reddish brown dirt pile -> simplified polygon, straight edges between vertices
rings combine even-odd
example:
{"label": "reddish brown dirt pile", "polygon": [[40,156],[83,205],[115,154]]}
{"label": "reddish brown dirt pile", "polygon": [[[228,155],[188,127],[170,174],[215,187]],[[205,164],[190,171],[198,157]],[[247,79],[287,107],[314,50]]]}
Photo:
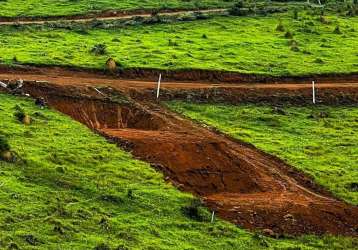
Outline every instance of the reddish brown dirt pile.
{"label": "reddish brown dirt pile", "polygon": [[[77,98],[68,96],[67,90],[56,87],[54,92],[48,84],[47,89],[27,88],[28,92],[35,96],[45,96],[51,106],[71,116],[75,119],[98,131],[107,137],[130,149],[135,156],[151,163],[157,168],[162,170],[167,177],[180,189],[191,192],[201,197],[211,209],[216,211],[222,217],[246,228],[253,229],[270,229],[279,234],[305,234],[310,233],[321,234],[325,233],[358,236],[358,207],[349,205],[335,199],[327,192],[316,185],[308,178],[280,160],[272,156],[258,150],[254,147],[226,137],[204,128],[173,114],[159,106],[151,103],[141,104],[131,102],[124,104],[113,103],[108,100],[102,100],[93,92],[89,91],[85,92],[86,97],[82,96]],[[76,95],[76,91],[71,90],[72,95]]]}

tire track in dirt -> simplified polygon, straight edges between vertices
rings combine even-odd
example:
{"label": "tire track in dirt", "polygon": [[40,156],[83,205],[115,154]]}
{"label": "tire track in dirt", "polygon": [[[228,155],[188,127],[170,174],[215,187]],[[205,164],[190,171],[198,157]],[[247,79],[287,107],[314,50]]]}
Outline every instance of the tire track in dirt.
{"label": "tire track in dirt", "polygon": [[[153,16],[152,12],[135,11],[131,12],[115,11],[105,11],[107,12],[95,13],[87,15],[66,16],[58,17],[48,17],[43,19],[35,18],[30,18],[20,17],[12,18],[0,17],[0,25],[23,25],[40,24],[62,22],[74,22],[83,23],[90,22],[94,20],[106,21],[119,20],[124,20],[131,19],[136,17],[147,18]],[[228,9],[198,9],[196,10],[170,10],[159,12],[155,15],[162,16],[175,16],[179,15],[201,13],[206,14],[225,13]]]}
{"label": "tire track in dirt", "polygon": [[136,157],[152,164],[156,169],[161,170],[168,179],[181,190],[190,192],[200,197],[211,210],[215,210],[219,216],[243,227],[254,230],[270,229],[273,235],[290,234],[294,235],[307,234],[326,234],[358,236],[358,207],[346,203],[335,198],[323,188],[317,185],[309,178],[281,160],[259,150],[253,146],[212,131],[169,111],[150,100],[134,101],[124,94],[109,88],[100,88],[108,98],[104,97],[90,87],[80,86],[65,86],[31,82],[25,83],[24,90],[35,97],[45,97],[49,105],[79,121],[131,152]]}

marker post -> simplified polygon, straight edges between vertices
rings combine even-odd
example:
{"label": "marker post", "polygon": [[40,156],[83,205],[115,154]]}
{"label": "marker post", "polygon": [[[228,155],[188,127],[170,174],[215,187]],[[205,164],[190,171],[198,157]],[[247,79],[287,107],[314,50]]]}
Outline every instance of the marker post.
{"label": "marker post", "polygon": [[161,80],[162,76],[160,73],[157,85],[157,89],[156,98],[158,99],[159,98],[160,90]]}
{"label": "marker post", "polygon": [[211,223],[213,223],[215,219],[215,211],[212,211],[211,219]]}
{"label": "marker post", "polygon": [[315,81],[312,81],[312,98],[313,104],[316,104],[316,100],[315,85]]}

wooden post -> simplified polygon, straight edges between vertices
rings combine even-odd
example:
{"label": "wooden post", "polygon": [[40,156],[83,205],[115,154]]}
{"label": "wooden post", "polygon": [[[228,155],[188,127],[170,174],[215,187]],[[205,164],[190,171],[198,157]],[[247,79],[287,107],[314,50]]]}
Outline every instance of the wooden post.
{"label": "wooden post", "polygon": [[4,83],[0,81],[0,87],[5,88],[7,88],[7,84]]}
{"label": "wooden post", "polygon": [[315,81],[312,81],[312,98],[313,104],[316,104],[315,87]]}
{"label": "wooden post", "polygon": [[157,92],[156,97],[158,100],[160,92],[161,79],[161,75],[160,73],[157,85]]}
{"label": "wooden post", "polygon": [[212,224],[214,221],[215,215],[215,211],[212,211],[211,222]]}

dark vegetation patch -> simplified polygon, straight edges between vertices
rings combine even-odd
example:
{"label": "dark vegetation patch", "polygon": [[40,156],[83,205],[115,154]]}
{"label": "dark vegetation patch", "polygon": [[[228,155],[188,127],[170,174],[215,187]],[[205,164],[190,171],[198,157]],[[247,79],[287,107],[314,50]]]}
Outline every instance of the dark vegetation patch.
{"label": "dark vegetation patch", "polygon": [[182,207],[182,211],[184,215],[191,219],[202,222],[203,221],[208,221],[209,216],[207,211],[206,210],[203,206],[203,205],[200,201],[195,199],[196,200],[191,201],[191,203],[187,205]]}

